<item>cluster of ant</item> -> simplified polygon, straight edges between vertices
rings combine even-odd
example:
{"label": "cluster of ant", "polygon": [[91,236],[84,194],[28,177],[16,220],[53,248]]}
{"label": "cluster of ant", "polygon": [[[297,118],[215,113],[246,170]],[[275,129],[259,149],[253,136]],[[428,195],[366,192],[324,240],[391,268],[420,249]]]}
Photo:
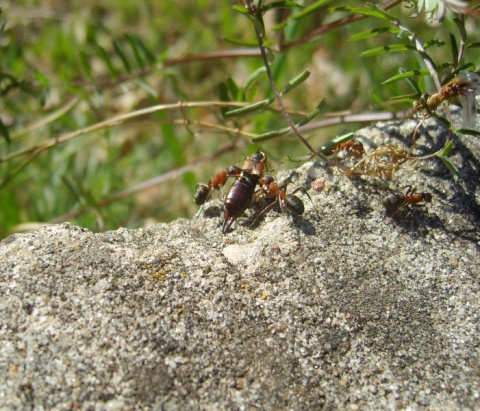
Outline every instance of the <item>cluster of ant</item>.
{"label": "cluster of ant", "polygon": [[[281,208],[297,215],[303,215],[304,205],[301,199],[294,195],[297,191],[302,190],[310,198],[304,188],[299,188],[289,195],[275,183],[273,177],[264,174],[267,166],[267,157],[264,152],[259,151],[248,158],[243,167],[230,167],[225,171],[219,173],[206,184],[197,184],[194,200],[197,205],[204,205],[211,197],[214,190],[221,190],[230,177],[235,180],[224,199],[224,221],[222,230],[225,234],[237,218],[247,209],[256,193],[274,201],[260,212],[260,216],[278,204]],[[360,175],[387,180],[408,161],[417,160],[410,156],[410,152],[398,144],[386,144],[367,154],[362,143],[354,140],[349,140],[321,152],[324,156],[335,159],[335,163],[350,179]],[[443,102],[458,98],[463,107],[464,127],[475,128],[475,115],[478,104],[477,100],[480,93],[480,73],[464,70],[458,76],[442,86],[441,90],[432,96],[424,95],[414,106],[412,114],[422,113],[425,119],[434,113]],[[412,212],[414,208],[423,207],[432,201],[432,195],[428,193],[417,193],[414,188],[408,186],[405,192],[394,192],[386,197],[383,202],[387,217],[391,219],[404,217]],[[350,167],[346,166],[350,161]]]}
{"label": "cluster of ant", "polygon": [[[267,168],[267,157],[264,152],[259,151],[247,158],[242,168],[235,166],[228,167],[225,171],[220,172],[213,178],[206,183],[197,184],[193,202],[202,207],[211,198],[215,190],[222,190],[229,178],[235,179],[223,200],[224,210],[224,217],[222,232],[226,234],[236,219],[242,215],[252,202],[256,195],[272,201],[260,212],[255,221],[262,215],[272,209],[275,205],[279,205],[282,211],[286,210],[295,215],[299,216],[303,214],[305,209],[303,201],[294,194],[301,190],[312,200],[303,187],[299,187],[289,194],[276,183],[271,175],[265,175]],[[417,193],[410,186],[405,193],[397,192],[386,197],[383,202],[387,217],[391,218],[402,217],[410,213],[414,207],[423,207],[433,199],[430,193]],[[353,140],[349,140],[331,149],[323,154],[338,156],[343,150],[345,158],[351,157],[360,158],[366,153],[362,143]],[[368,164],[375,159],[375,155],[370,155],[360,160],[370,159],[364,163]]]}
{"label": "cluster of ant", "polygon": [[[324,151],[324,154],[338,156],[338,154],[343,152],[343,158],[349,158],[353,157],[357,161],[353,167],[344,170],[349,177],[353,177],[356,175],[368,175],[372,177],[378,177],[384,180],[390,180],[394,172],[397,170],[409,159],[407,151],[402,147],[398,145],[392,144],[382,146],[365,156],[365,150],[362,143],[354,140],[349,140],[331,149]],[[413,208],[425,207],[425,204],[432,202],[432,195],[429,193],[417,193],[413,187],[407,187],[405,193],[399,192],[395,192],[384,198],[383,203],[386,212],[386,216],[392,219],[405,217],[412,212]]]}
{"label": "cluster of ant", "polygon": [[282,210],[287,210],[293,214],[298,215],[302,215],[305,209],[304,204],[300,198],[294,194],[301,190],[310,198],[302,186],[296,189],[291,193],[287,195],[286,190],[281,189],[272,176],[264,175],[267,168],[267,157],[265,153],[259,151],[247,158],[242,168],[234,166],[230,167],[219,173],[206,184],[197,184],[194,196],[194,202],[198,205],[204,205],[212,196],[214,190],[221,190],[229,178],[234,178],[234,182],[224,198],[224,220],[222,228],[223,234],[227,233],[235,220],[244,213],[251,203],[255,195],[260,195],[267,199],[274,200],[262,210],[257,218],[279,204]]}

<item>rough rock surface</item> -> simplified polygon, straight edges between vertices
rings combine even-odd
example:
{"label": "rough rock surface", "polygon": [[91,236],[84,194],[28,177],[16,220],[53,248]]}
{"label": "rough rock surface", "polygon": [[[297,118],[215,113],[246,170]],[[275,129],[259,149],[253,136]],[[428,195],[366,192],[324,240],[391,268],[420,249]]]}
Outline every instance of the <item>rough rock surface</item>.
{"label": "rough rock surface", "polygon": [[[427,209],[418,208],[402,219],[387,219],[381,202],[388,192],[363,180],[351,180],[338,171],[328,172],[322,164],[307,162],[292,174],[291,188],[302,185],[309,189],[311,181],[318,190],[308,189],[317,213],[306,196],[298,192],[307,209],[302,219],[271,210],[251,228],[254,210],[237,220],[227,235],[221,233],[221,218],[214,203],[209,204],[201,217],[137,230],[120,229],[99,234],[68,224],[46,227],[34,232],[12,236],[0,242],[0,409],[88,410],[146,409],[181,410],[314,410],[479,409],[480,399],[479,289],[480,285],[479,218],[480,202],[479,175],[480,139],[464,135],[456,140],[452,160],[461,168],[458,183],[437,158],[398,170],[389,186],[395,190],[411,185],[434,196]],[[416,122],[384,123],[355,133],[370,152],[377,143],[409,141]],[[425,123],[414,154],[421,155],[438,151],[446,141],[445,131],[432,121]]]}

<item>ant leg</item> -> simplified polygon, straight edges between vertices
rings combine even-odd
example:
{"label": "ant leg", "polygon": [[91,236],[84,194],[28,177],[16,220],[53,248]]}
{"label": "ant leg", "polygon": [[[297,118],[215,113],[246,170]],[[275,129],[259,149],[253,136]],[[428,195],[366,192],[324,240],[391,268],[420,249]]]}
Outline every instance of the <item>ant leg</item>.
{"label": "ant leg", "polygon": [[255,218],[253,222],[251,223],[249,227],[251,228],[260,220],[260,216],[261,217],[273,208],[278,202],[278,198],[272,202],[272,203],[267,206],[262,210],[261,210]]}
{"label": "ant leg", "polygon": [[274,208],[276,204],[280,203],[280,206],[282,206],[280,199],[282,191],[274,181],[273,176],[268,175],[261,178],[258,183],[261,188],[255,193],[263,194],[265,198],[270,199],[274,198],[271,204],[268,205],[258,213],[254,220],[249,227],[253,226],[258,222],[261,217],[273,208]]}
{"label": "ant leg", "polygon": [[415,194],[416,190],[413,186],[409,185],[404,188],[406,188],[405,197],[410,196]]}

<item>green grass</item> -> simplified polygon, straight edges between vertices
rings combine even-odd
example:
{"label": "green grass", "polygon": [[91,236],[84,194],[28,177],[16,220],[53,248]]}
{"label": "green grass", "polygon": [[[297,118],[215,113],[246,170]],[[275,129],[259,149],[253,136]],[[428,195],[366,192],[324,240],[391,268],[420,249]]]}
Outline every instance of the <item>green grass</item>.
{"label": "green grass", "polygon": [[[254,45],[255,39],[252,23],[231,8],[236,2],[195,0],[122,2],[114,1],[54,2],[17,0],[4,6],[0,19],[0,238],[38,223],[58,222],[66,219],[94,230],[114,229],[121,226],[134,227],[190,216],[197,210],[191,199],[195,183],[208,180],[218,171],[241,161],[246,155],[259,148],[268,154],[273,168],[284,160],[285,155],[303,155],[309,151],[294,137],[283,137],[255,145],[250,137],[285,127],[286,123],[275,104],[250,114],[230,118],[222,116],[226,109],[216,104],[221,100],[253,103],[272,96],[268,77],[261,73],[250,88],[243,90],[248,78],[264,64],[259,56],[248,56],[246,52],[255,52],[259,48],[234,45],[230,39]],[[403,41],[388,33],[358,41],[349,41],[350,36],[375,27],[385,26],[385,22],[371,18],[340,27],[308,42],[302,42],[281,53],[269,52],[276,85],[281,89],[294,77],[306,70],[311,72],[310,78],[284,97],[284,103],[296,122],[312,110],[324,97],[328,101],[323,115],[340,110],[363,112],[380,109],[377,101],[412,92],[406,81],[382,87],[382,82],[398,73],[399,66],[409,70],[425,69],[415,52],[361,58],[361,52],[385,44]],[[347,14],[329,14],[327,4],[284,28],[286,40],[300,39],[326,22],[334,21]],[[433,36],[449,42],[448,33],[459,33],[451,20],[438,28],[427,26],[422,18],[412,19],[398,6],[390,11],[426,41]],[[308,140],[315,148],[356,126],[338,126],[307,133]],[[264,14],[267,30],[267,44],[274,45],[279,33],[270,29],[281,16],[275,10]],[[439,47],[431,53],[437,62],[448,61],[449,47]],[[478,42],[478,21],[468,22],[469,42]],[[431,93],[434,89],[428,75],[416,79],[422,89]],[[473,56],[479,49],[468,49],[463,61],[475,61]],[[387,104],[384,108],[401,110],[407,107]],[[364,2],[330,2],[337,6]],[[142,184],[160,176],[159,184]],[[148,114],[141,115],[141,110],[152,108]],[[229,51],[227,56],[209,55]]]}

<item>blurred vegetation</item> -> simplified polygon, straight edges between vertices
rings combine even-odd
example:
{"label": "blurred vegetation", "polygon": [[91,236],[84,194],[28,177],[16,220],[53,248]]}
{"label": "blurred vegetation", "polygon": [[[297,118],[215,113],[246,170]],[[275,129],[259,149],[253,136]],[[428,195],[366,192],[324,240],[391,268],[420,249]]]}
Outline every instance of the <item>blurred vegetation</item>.
{"label": "blurred vegetation", "polygon": [[[193,215],[198,210],[191,198],[196,182],[209,180],[217,172],[241,161],[248,154],[260,148],[266,152],[273,168],[287,156],[309,154],[307,149],[293,134],[254,145],[251,138],[287,125],[275,102],[250,114],[226,116],[226,111],[273,96],[251,22],[235,9],[246,5],[236,1],[175,0],[122,2],[109,0],[67,2],[59,0],[17,0],[1,3],[0,28],[0,237],[44,223],[68,220],[93,230],[115,229],[121,226],[133,228]],[[307,69],[310,73],[309,78],[282,97],[285,105],[296,122],[308,114],[325,98],[326,104],[317,121],[338,111],[360,113],[383,110],[396,111],[411,108],[411,101],[396,102],[391,98],[413,93],[407,81],[383,82],[399,73],[399,68],[424,71],[414,79],[422,92],[435,93],[435,85],[416,52],[382,54],[362,58],[362,52],[392,43],[410,42],[390,31],[351,42],[351,36],[388,24],[371,16],[335,26],[335,22],[356,15],[348,10],[331,12],[330,7],[348,6],[363,7],[364,1],[304,1],[304,8],[290,7],[268,9],[261,17],[265,27],[264,39],[275,83],[279,89]],[[460,45],[459,25],[447,18],[441,25],[429,25],[421,15],[414,19],[402,1],[390,1],[388,12],[403,22],[425,42],[434,39],[445,43],[434,43],[429,53],[442,69],[452,72],[456,67],[440,65],[451,58],[452,38]],[[307,141],[316,149],[337,135],[359,128],[358,124],[339,124],[305,133]],[[463,61],[478,61],[478,20],[468,14],[462,24],[468,34],[468,44]],[[284,6],[294,6],[293,2],[282,2]]]}

